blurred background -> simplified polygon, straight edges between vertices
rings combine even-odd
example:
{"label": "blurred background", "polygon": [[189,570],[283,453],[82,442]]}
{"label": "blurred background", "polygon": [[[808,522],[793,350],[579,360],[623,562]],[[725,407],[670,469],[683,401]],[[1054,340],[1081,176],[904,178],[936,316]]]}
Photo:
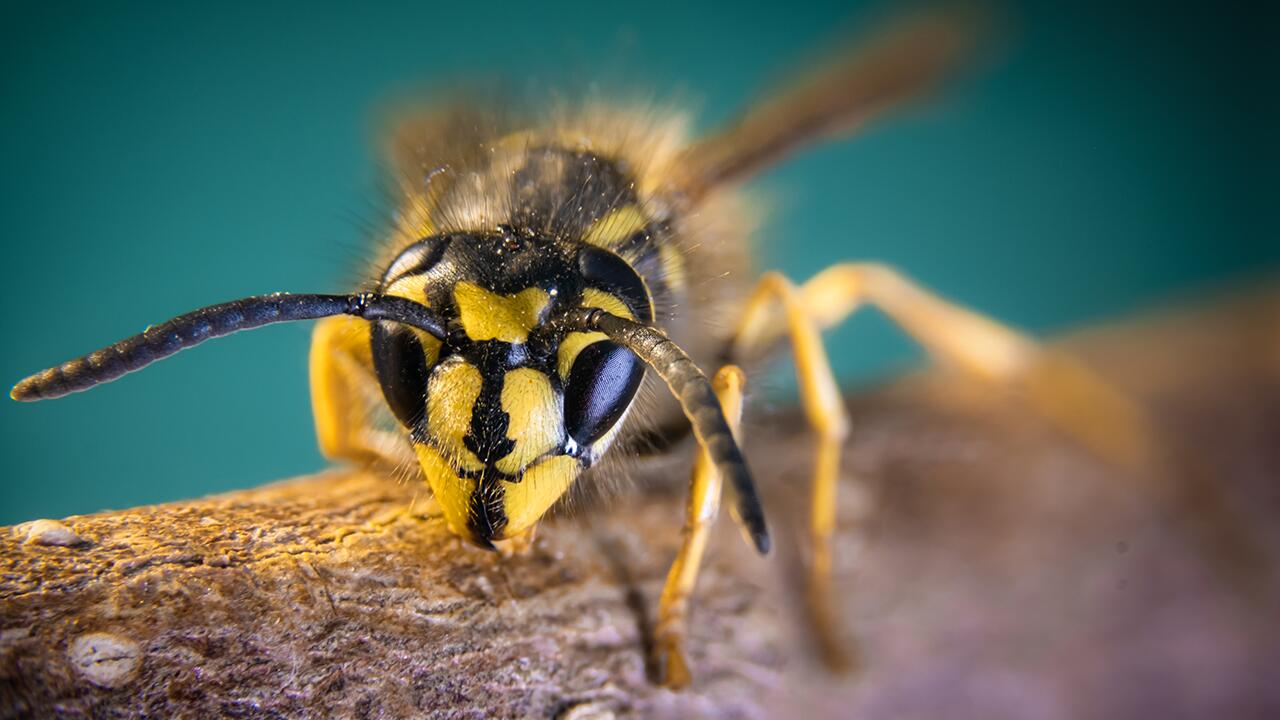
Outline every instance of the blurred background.
{"label": "blurred background", "polygon": [[[483,3],[299,3],[191,5],[30,3],[8,9],[0,38],[0,200],[3,244],[0,379],[6,384],[201,305],[276,290],[337,292],[348,289],[384,215],[371,129],[386,101],[468,77],[508,77],[521,88],[598,88],[602,94],[686,102],[706,129],[883,10],[883,3],[645,3],[621,7],[586,1],[503,6]],[[980,66],[924,110],[879,125],[856,141],[799,156],[754,185],[775,210],[759,237],[761,262],[801,279],[840,259],[877,259],[897,265],[941,293],[1037,333],[1050,334],[1264,277],[1278,262],[1274,83],[1261,68],[1279,66],[1266,24],[1222,3],[1031,2],[1008,6],[1005,31]],[[324,465],[315,448],[307,386],[308,324],[258,330],[201,347],[89,393],[34,405],[0,401],[0,524],[202,495],[313,471]],[[920,361],[922,353],[870,312],[833,333],[833,360],[849,383],[869,382]]]}

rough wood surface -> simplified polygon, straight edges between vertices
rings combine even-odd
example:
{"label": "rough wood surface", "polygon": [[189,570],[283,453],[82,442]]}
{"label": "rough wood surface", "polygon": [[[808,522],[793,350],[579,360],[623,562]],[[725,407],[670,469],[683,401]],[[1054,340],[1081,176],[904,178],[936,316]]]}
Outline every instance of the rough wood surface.
{"label": "rough wood surface", "polygon": [[1026,412],[1017,402],[928,373],[850,400],[856,431],[848,446],[837,558],[841,607],[865,663],[858,675],[833,678],[814,664],[794,590],[809,444],[795,419],[756,414],[747,448],[765,492],[779,548],[772,558],[755,558],[728,521],[720,523],[694,603],[690,651],[696,684],[683,694],[657,689],[647,677],[645,646],[660,586],[678,538],[685,454],[635,467],[637,479],[658,486],[548,522],[530,556],[507,559],[462,547],[426,512],[416,489],[369,473],[341,471],[193,501],[20,525],[0,531],[0,717],[601,717],[618,716],[1051,718],[1055,717],[1280,717],[1277,568],[1280,540],[1280,291],[1195,313],[1105,329],[1069,343],[1148,406],[1169,449],[1164,471],[1142,483],[1126,478]]}

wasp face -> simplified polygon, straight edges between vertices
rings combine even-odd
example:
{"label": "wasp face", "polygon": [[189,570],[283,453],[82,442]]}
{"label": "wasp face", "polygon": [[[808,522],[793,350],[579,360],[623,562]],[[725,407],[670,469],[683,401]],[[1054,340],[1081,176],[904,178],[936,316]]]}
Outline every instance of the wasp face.
{"label": "wasp face", "polygon": [[598,247],[502,231],[491,234],[454,234],[426,238],[403,251],[384,274],[379,291],[430,306],[448,321],[444,340],[399,323],[377,322],[371,332],[373,363],[388,405],[408,430],[424,472],[453,532],[489,549],[491,540],[514,536],[529,528],[612,443],[643,379],[644,367],[635,355],[596,332],[569,332],[556,321],[571,309],[591,306],[639,322],[652,322],[654,305],[642,280],[623,259]]}

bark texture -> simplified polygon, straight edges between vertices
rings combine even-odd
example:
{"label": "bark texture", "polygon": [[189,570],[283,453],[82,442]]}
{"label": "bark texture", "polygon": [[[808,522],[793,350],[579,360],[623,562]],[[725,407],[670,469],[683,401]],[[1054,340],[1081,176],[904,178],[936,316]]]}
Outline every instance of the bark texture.
{"label": "bark texture", "polygon": [[602,502],[583,499],[545,525],[528,556],[508,558],[463,547],[447,533],[418,486],[366,472],[340,470],[222,496],[0,528],[0,717],[751,717],[938,717],[942,718],[1279,717],[1280,582],[1280,292],[1273,290],[1201,310],[1104,328],[1066,342],[1092,365],[1143,402],[1165,444],[1161,470],[1141,480],[1118,472],[1030,413],[1019,401],[932,371],[850,399],[854,433],[847,446],[836,559],[845,644],[861,654],[859,672],[835,677],[816,664],[798,594],[811,441],[793,412],[753,413],[746,448],[766,499],[778,550],[768,558],[755,557],[727,519],[718,524],[693,606],[689,646],[695,686],[678,694],[654,687],[646,658],[656,599],[679,537],[689,448],[630,468],[639,490]]}

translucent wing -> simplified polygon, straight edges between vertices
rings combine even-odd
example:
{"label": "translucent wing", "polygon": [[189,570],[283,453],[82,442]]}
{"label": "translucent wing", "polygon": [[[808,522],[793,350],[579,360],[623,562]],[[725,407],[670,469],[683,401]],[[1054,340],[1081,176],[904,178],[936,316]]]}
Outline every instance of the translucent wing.
{"label": "translucent wing", "polygon": [[853,132],[880,114],[932,90],[969,56],[976,44],[978,14],[971,9],[953,9],[901,19],[881,33],[876,40],[846,54],[743,113],[725,129],[692,145],[681,157],[681,184],[687,195],[696,201],[714,187],[745,179],[808,143]]}

